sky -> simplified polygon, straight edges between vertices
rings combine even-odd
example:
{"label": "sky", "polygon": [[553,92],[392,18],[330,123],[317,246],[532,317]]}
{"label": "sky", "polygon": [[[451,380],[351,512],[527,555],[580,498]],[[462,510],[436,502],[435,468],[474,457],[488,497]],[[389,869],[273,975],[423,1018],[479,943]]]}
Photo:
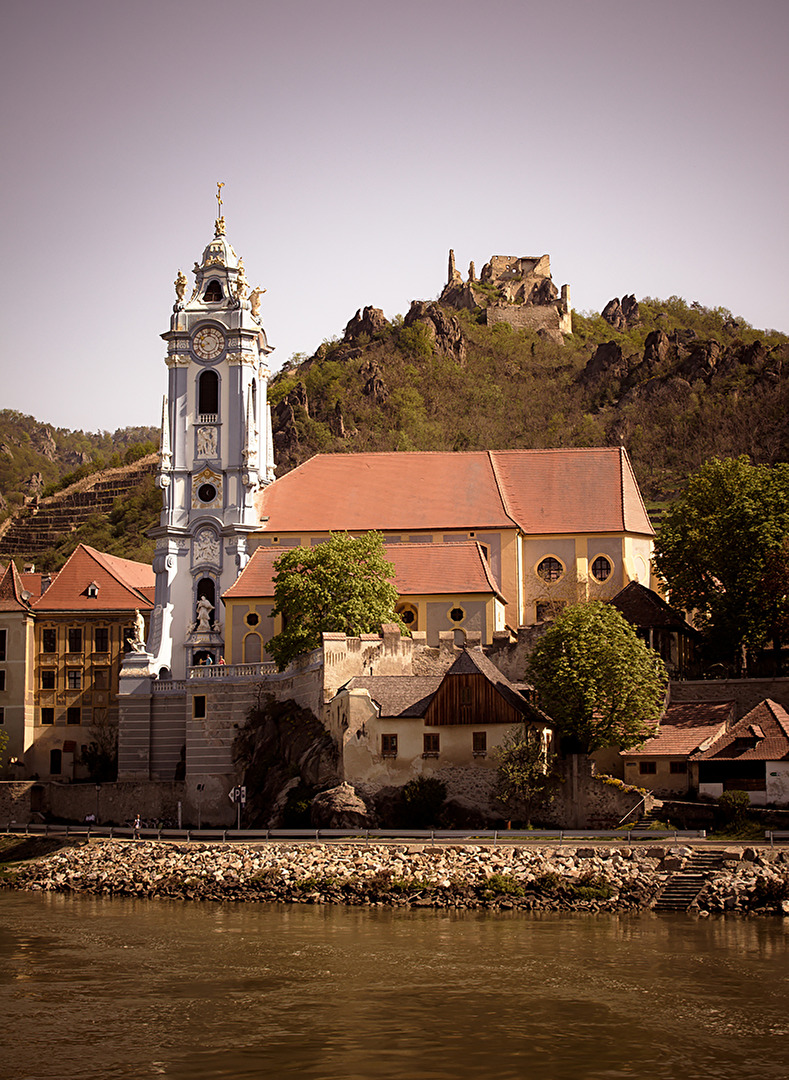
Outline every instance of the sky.
{"label": "sky", "polygon": [[0,407],[14,409],[56,427],[92,431],[158,424],[166,385],[165,342],[178,268],[188,273],[213,235],[216,183],[221,180],[228,239],[244,259],[248,280],[266,289],[261,308],[275,368],[341,333],[357,309],[371,303],[392,319],[415,299],[434,299],[444,286],[450,247],[464,276],[471,259],[479,271],[490,256],[550,254],[554,283],[569,283],[575,309],[599,311],[613,295],[670,296],[726,308],[759,328],[789,331],[787,233],[789,3],[773,0],[418,0],[4,0],[0,71],[4,203]]}

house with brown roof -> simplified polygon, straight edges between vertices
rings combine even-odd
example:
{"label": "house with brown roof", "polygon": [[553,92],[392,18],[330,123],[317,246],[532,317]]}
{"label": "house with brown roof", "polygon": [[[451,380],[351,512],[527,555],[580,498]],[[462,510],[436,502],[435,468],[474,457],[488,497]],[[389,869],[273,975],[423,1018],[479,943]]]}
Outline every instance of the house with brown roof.
{"label": "house with brown roof", "polygon": [[[439,633],[456,626],[462,639],[469,635],[488,644],[494,632],[505,628],[505,601],[495,580],[481,544],[472,540],[458,543],[440,543],[386,544],[386,557],[396,569],[392,579],[399,596],[396,610],[410,631],[432,646],[439,646]],[[266,644],[281,628],[281,616],[273,616],[276,572],[273,565],[284,551],[278,547],[260,547],[255,550],[249,562],[237,580],[223,595],[225,610],[225,660],[231,664],[254,663],[264,658]]]}
{"label": "house with brown roof", "polygon": [[81,543],[47,587],[30,601],[35,624],[32,658],[32,722],[26,724],[23,751],[27,775],[73,779],[80,777],[79,757],[84,747],[92,740],[95,729],[118,723],[118,693],[120,666],[134,636],[135,612],[146,614],[153,608],[154,573],[151,566],[99,552]]}
{"label": "house with brown roof", "polygon": [[489,802],[496,769],[495,749],[513,726],[524,723],[539,730],[547,750],[552,737],[550,720],[532,704],[532,687],[514,685],[505,678],[479,647],[464,649],[443,675],[374,675],[352,677],[328,702],[326,724],[340,750],[341,778],[368,794],[386,786],[400,786],[419,776],[434,776],[446,782],[449,794],[482,807]]}
{"label": "house with brown roof", "polygon": [[774,701],[767,699],[760,703],[726,732],[695,756],[698,773],[699,795],[717,798],[726,791],[733,790],[746,791],[753,805],[789,806],[789,714],[785,708]]}
{"label": "house with brown roof", "polygon": [[636,581],[632,581],[610,601],[631,624],[642,639],[659,654],[672,678],[692,678],[698,676],[697,644],[701,636],[697,630],[688,623],[683,613],[674,609],[655,591]]}
{"label": "house with brown roof", "polygon": [[622,752],[620,756],[624,764],[624,781],[643,788],[658,796],[684,796],[698,789],[698,776],[693,764],[695,757],[725,733],[734,721],[735,705],[733,701],[713,702],[715,701],[669,704],[654,735],[640,747]]}
{"label": "house with brown roof", "polygon": [[[579,449],[339,454],[317,455],[259,492],[255,500],[261,527],[248,537],[248,549],[280,550],[319,543],[336,530],[357,534],[372,530],[383,532],[387,544],[427,544],[480,543],[499,593],[507,599],[506,620],[510,628],[533,624],[565,605],[589,599],[611,599],[633,580],[649,586],[653,531],[624,447]],[[455,620],[445,611],[443,629],[466,628],[466,617]]]}

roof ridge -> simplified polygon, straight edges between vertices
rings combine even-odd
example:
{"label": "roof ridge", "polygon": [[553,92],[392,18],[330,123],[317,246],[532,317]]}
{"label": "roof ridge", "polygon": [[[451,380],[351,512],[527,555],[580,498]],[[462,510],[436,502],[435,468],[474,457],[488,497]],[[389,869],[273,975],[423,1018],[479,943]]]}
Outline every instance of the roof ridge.
{"label": "roof ridge", "polygon": [[507,498],[506,493],[499,475],[494,455],[502,451],[487,450],[487,453],[490,463],[497,491],[506,515],[519,530],[523,531],[522,526],[514,516]]}

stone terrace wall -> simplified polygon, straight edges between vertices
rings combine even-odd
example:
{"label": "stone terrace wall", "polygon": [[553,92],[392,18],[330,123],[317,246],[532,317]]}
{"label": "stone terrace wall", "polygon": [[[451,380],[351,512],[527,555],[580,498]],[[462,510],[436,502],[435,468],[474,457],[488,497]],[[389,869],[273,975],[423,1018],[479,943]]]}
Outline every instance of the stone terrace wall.
{"label": "stone terrace wall", "polygon": [[789,710],[789,678],[765,678],[761,679],[740,679],[681,681],[672,681],[670,689],[670,699],[672,703],[707,701],[726,701],[733,700],[735,704],[735,717],[738,721],[748,712],[765,699],[771,699]]}

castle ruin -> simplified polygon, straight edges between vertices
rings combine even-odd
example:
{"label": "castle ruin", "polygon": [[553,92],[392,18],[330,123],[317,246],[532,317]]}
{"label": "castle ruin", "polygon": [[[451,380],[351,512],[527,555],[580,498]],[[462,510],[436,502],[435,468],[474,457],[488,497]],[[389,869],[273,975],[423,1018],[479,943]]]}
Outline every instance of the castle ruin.
{"label": "castle ruin", "polygon": [[549,255],[520,257],[494,255],[483,267],[477,279],[473,261],[469,267],[468,281],[464,281],[455,264],[454,250],[450,250],[447,283],[438,299],[440,303],[459,309],[483,308],[487,326],[505,322],[517,329],[544,330],[551,336],[572,334],[572,324],[569,286],[565,284],[558,290],[551,278],[550,259]]}

